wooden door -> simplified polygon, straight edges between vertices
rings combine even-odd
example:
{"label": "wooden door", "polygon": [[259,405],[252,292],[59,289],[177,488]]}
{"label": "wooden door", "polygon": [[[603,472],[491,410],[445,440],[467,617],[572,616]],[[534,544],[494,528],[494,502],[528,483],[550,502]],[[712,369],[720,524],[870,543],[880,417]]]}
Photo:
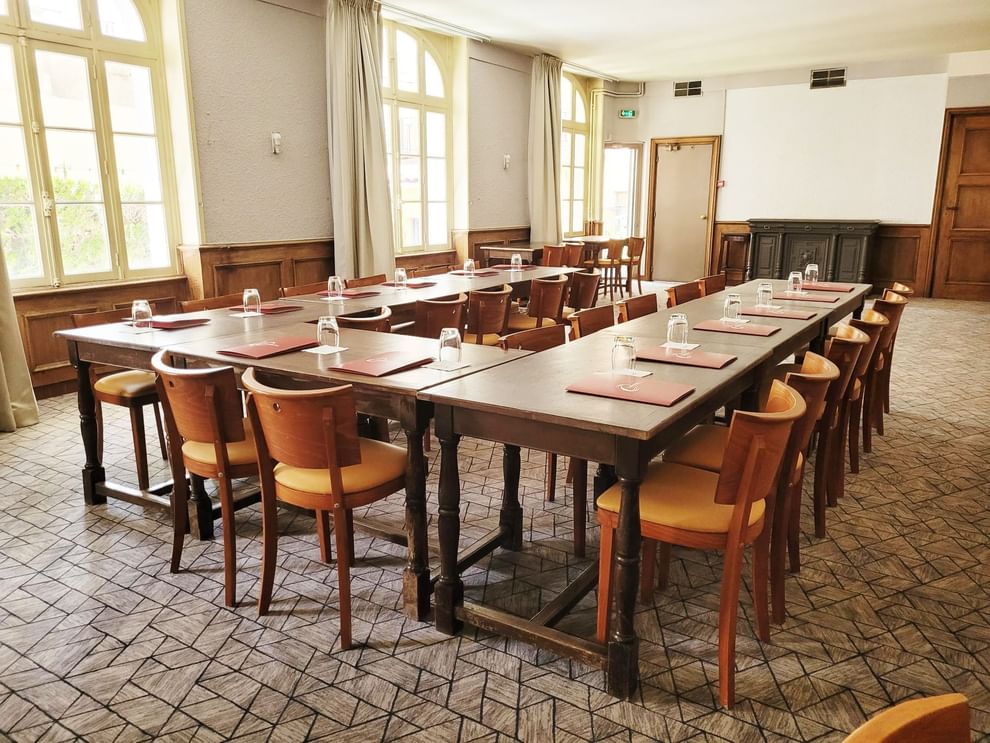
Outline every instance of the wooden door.
{"label": "wooden door", "polygon": [[943,145],[942,169],[937,200],[935,259],[932,296],[957,299],[990,300],[990,108],[977,111],[948,111],[947,135]]}

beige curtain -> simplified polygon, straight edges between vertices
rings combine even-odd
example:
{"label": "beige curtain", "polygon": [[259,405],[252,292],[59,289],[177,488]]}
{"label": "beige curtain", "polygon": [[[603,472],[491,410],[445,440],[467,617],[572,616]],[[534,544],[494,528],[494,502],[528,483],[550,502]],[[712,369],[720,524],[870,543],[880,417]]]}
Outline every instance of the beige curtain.
{"label": "beige curtain", "polygon": [[336,274],[348,277],[392,272],[394,266],[393,233],[387,170],[381,86],[381,23],[380,8],[375,0],[328,0],[326,42],[330,168]]}
{"label": "beige curtain", "polygon": [[561,135],[560,86],[562,61],[552,56],[543,54],[533,59],[529,127],[529,205],[531,230],[530,237],[532,242],[556,244],[561,240],[560,172],[561,162],[560,147]]}
{"label": "beige curtain", "polygon": [[38,422],[38,409],[33,390],[29,371],[22,345],[16,316],[10,282],[3,254],[0,247],[0,432],[10,432],[19,427],[32,425]]}

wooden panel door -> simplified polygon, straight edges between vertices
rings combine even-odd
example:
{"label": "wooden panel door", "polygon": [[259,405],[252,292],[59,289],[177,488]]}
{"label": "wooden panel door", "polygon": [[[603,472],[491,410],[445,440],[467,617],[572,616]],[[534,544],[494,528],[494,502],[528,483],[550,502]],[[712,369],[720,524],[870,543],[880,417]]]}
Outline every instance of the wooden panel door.
{"label": "wooden panel door", "polygon": [[936,216],[937,226],[934,276],[932,296],[959,299],[990,300],[990,108],[978,112],[950,112],[947,124],[948,134],[944,147],[940,187],[939,212]]}

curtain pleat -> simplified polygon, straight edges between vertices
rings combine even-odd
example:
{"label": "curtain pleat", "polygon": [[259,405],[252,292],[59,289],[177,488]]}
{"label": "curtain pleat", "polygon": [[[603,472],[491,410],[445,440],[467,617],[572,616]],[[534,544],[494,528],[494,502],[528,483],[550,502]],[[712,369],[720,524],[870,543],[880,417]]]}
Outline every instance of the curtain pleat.
{"label": "curtain pleat", "polygon": [[0,431],[9,432],[21,427],[32,425],[38,422],[38,409],[32,386],[31,379],[20,336],[6,263],[0,245]]}
{"label": "curtain pleat", "polygon": [[560,84],[562,64],[561,60],[550,55],[542,54],[533,59],[529,129],[529,202],[531,233],[529,238],[535,243],[558,244],[561,240],[561,205],[560,182],[561,155],[560,150],[561,135]]}

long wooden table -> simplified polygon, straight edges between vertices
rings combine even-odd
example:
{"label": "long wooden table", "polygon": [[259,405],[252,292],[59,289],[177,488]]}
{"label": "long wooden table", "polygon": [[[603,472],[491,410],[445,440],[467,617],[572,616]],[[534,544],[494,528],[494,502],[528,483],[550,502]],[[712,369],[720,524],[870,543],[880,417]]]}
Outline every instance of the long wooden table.
{"label": "long wooden table", "polygon": [[[519,361],[426,390],[422,395],[435,404],[436,431],[441,443],[439,526],[441,571],[435,592],[436,627],[453,635],[466,624],[527,641],[605,670],[607,691],[620,698],[631,698],[638,684],[638,641],[633,623],[640,562],[639,484],[651,459],[718,408],[742,396],[753,404],[756,391],[780,359],[806,346],[822,343],[829,321],[860,310],[869,285],[861,285],[834,304],[801,303],[816,315],[807,321],[752,318],[783,328],[768,338],[695,331],[693,341],[702,343],[703,350],[731,353],[739,358],[721,371],[639,361],[637,367],[650,369],[657,378],[689,384],[696,390],[671,408],[566,393],[565,385],[596,370],[607,370],[615,332],[661,341],[670,311],[663,311]],[[465,600],[461,571],[470,563],[458,556],[460,488],[457,453],[459,439],[464,435],[502,443],[504,484],[498,533],[469,549],[464,555],[483,555],[495,548],[521,549],[521,513],[518,497],[521,447],[538,448],[612,466],[622,489],[616,543],[616,598],[611,633],[606,645],[554,629],[553,625],[596,584],[597,568],[594,564],[530,620]],[[693,321],[720,317],[724,292],[677,307]],[[755,296],[756,281],[732,291]],[[586,488],[586,477],[579,469],[574,478],[576,489]],[[526,386],[519,380],[538,380]]]}

